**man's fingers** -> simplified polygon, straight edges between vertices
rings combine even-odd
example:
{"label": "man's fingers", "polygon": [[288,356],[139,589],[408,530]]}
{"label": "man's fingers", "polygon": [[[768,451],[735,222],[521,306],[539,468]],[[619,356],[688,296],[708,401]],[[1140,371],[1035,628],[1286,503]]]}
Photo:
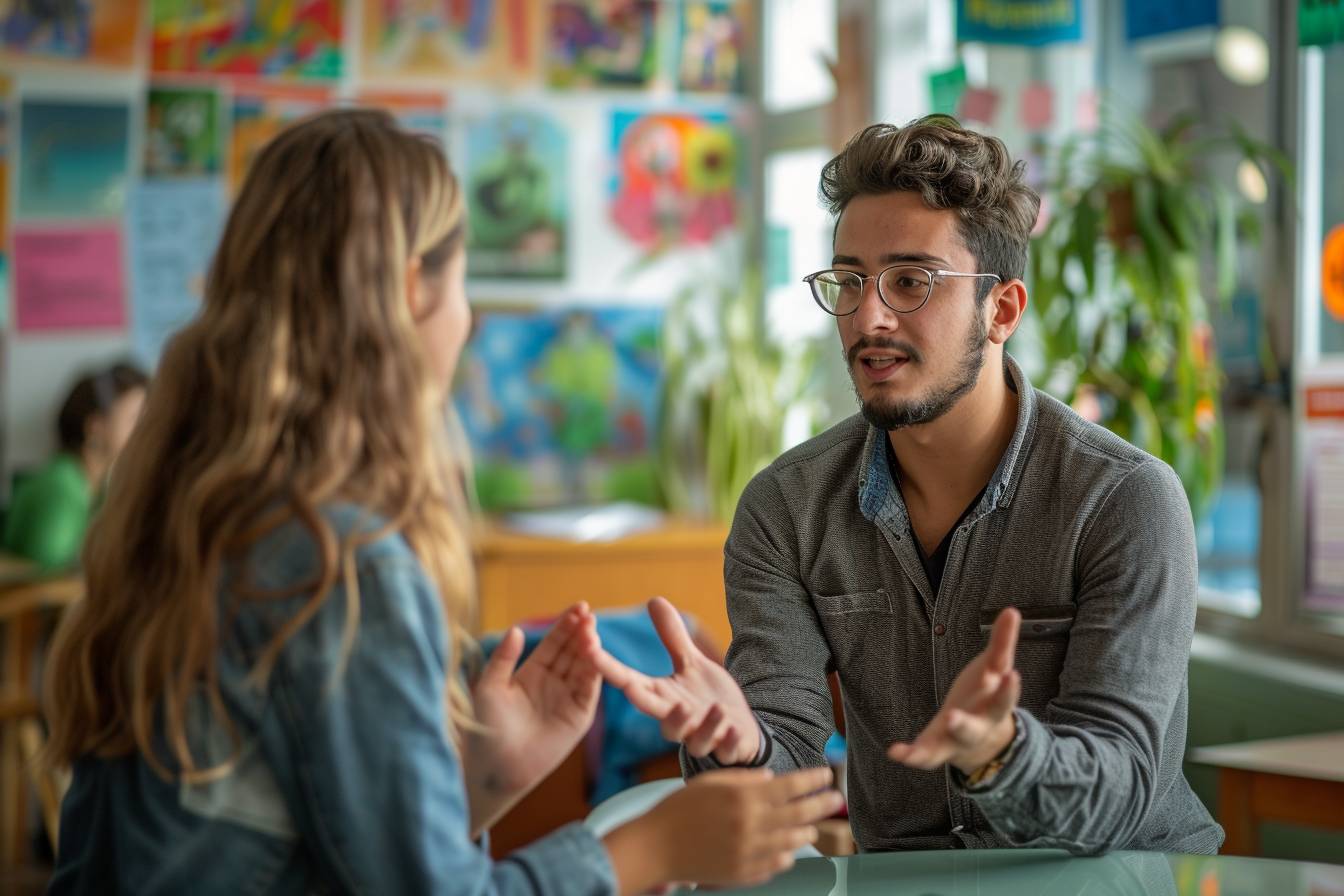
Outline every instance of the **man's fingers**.
{"label": "man's fingers", "polygon": [[1004,678],[990,703],[988,714],[996,720],[1006,715],[1016,708],[1020,696],[1021,686],[1021,676],[1019,671],[1012,669]]}
{"label": "man's fingers", "polygon": [[673,605],[662,597],[656,597],[648,602],[648,611],[659,636],[672,660],[675,672],[681,672],[694,657],[698,651],[693,642],[682,618]]}
{"label": "man's fingers", "polygon": [[888,751],[888,757],[894,761],[908,766],[927,770],[939,767],[950,758],[952,751],[947,743],[939,743],[939,739],[923,734],[912,743],[898,743],[891,746]]}
{"label": "man's fingers", "polygon": [[648,682],[648,676],[628,666],[617,659],[604,649],[598,648],[590,657],[591,661],[607,681],[624,692],[630,688]]}
{"label": "man's fingers", "polygon": [[697,758],[702,758],[717,748],[721,740],[731,726],[721,706],[715,704],[705,715],[700,724],[683,739],[683,743],[690,755]]}
{"label": "man's fingers", "polygon": [[1021,614],[1016,608],[1008,607],[999,613],[993,626],[989,645],[986,651],[988,668],[992,671],[1002,674],[1013,668],[1014,655],[1021,622]]}

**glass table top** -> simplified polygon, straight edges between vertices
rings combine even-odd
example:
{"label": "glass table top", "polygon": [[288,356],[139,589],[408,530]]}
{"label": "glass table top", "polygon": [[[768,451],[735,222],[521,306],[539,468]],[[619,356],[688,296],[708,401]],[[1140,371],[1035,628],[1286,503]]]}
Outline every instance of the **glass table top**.
{"label": "glass table top", "polygon": [[1126,896],[1344,896],[1344,866],[1225,856],[1197,856],[1121,851],[1100,857],[1075,857],[1059,850],[954,850],[930,852],[878,853],[839,858],[801,859],[791,871],[752,891],[790,896],[1024,896],[1072,896],[1076,894]]}

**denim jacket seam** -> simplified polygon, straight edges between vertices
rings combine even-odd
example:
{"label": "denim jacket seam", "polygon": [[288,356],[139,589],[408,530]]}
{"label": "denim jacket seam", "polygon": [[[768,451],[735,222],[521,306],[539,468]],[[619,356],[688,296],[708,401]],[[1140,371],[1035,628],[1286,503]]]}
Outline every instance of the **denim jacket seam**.
{"label": "denim jacket seam", "polygon": [[[331,831],[324,822],[324,815],[314,797],[316,789],[305,762],[296,762],[296,773],[300,780],[300,796],[310,811],[313,826],[317,829],[319,834],[332,848],[327,858],[343,879],[342,886],[352,893],[364,892],[355,885],[356,878],[352,869],[346,862],[344,852],[338,848]],[[278,679],[276,707],[287,719],[296,751],[305,755],[305,736],[298,717],[290,707],[291,693],[287,683],[288,675],[282,666],[277,666],[275,673]]]}

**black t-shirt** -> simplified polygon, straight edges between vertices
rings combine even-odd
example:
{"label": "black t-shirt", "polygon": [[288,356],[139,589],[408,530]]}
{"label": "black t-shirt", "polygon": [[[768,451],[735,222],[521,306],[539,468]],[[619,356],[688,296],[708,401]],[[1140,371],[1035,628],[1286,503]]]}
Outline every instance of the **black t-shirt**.
{"label": "black t-shirt", "polygon": [[[911,526],[911,536],[931,587],[932,593],[936,599],[945,568],[952,537],[960,525],[979,503],[986,492],[983,488],[971,501],[931,554],[926,554],[921,542]],[[885,439],[889,469],[894,473],[899,467],[889,438]],[[899,478],[893,476],[899,489]]]}

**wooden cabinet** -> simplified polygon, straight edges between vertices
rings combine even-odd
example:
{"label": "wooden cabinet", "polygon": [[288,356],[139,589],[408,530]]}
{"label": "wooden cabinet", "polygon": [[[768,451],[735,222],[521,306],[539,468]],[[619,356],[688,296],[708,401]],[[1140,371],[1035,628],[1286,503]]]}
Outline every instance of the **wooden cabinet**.
{"label": "wooden cabinet", "polygon": [[732,638],[726,611],[723,577],[723,546],[728,531],[722,524],[672,520],[659,529],[608,542],[575,542],[521,535],[491,524],[484,527],[477,544],[481,632],[493,632],[526,620],[554,616],[576,601],[585,600],[596,610],[639,606],[654,596],[664,596],[684,613],[694,616],[723,649]]}

